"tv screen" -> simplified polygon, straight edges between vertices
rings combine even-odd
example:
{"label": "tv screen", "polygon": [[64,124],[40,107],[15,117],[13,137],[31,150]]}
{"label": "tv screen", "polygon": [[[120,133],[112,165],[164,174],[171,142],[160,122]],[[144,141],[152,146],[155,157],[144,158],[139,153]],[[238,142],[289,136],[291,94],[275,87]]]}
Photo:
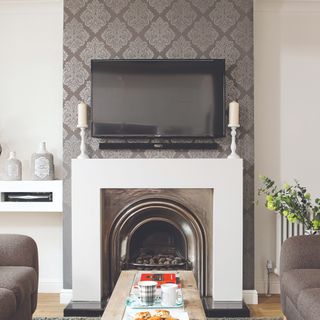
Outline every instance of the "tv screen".
{"label": "tv screen", "polygon": [[224,60],[157,60],[92,60],[91,68],[92,76],[92,137],[110,137],[115,136],[126,137],[220,137],[225,135],[225,127],[224,123],[225,113],[224,75],[225,65]]}

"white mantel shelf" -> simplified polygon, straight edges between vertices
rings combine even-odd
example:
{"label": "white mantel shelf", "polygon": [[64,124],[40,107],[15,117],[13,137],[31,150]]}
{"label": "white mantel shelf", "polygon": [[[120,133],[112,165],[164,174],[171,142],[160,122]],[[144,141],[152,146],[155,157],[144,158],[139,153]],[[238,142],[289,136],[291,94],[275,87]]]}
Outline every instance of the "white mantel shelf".
{"label": "white mantel shelf", "polygon": [[72,164],[72,259],[73,301],[100,301],[102,292],[101,279],[102,272],[101,241],[101,214],[102,210],[101,201],[101,190],[111,188],[213,188],[213,268],[207,272],[213,272],[213,296],[215,301],[219,302],[230,301],[238,302],[243,300],[242,289],[243,228],[243,161],[239,159],[117,159],[73,159]]}
{"label": "white mantel shelf", "polygon": [[[62,180],[40,181],[29,181],[25,180],[23,181],[0,181],[0,212],[63,212],[62,195]],[[26,193],[31,192],[31,193],[52,192],[52,202],[8,202],[4,201],[4,192],[22,192]]]}

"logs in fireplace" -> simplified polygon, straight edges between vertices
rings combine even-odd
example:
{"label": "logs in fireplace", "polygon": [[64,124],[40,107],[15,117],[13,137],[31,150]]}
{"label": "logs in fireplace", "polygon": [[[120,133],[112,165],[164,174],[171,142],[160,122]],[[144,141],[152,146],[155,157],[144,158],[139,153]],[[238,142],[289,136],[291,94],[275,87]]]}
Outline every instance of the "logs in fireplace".
{"label": "logs in fireplace", "polygon": [[192,270],[192,263],[186,258],[181,256],[177,251],[175,247],[168,248],[162,247],[157,247],[152,249],[148,248],[141,248],[137,257],[128,262],[124,265],[124,269],[150,270]]}

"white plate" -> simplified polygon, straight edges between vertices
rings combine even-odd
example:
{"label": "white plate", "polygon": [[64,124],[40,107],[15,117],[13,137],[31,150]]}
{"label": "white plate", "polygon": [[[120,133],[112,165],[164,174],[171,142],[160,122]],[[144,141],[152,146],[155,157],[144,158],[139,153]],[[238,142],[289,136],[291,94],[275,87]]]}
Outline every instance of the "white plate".
{"label": "white plate", "polygon": [[[125,313],[123,320],[133,320],[134,317],[136,313],[140,312],[144,312],[146,311],[150,312],[151,315],[154,315],[155,311],[154,310],[146,309],[132,309],[127,307]],[[186,311],[182,310],[174,309],[170,309],[170,313],[173,318],[176,318],[180,320],[189,320],[188,314]]]}

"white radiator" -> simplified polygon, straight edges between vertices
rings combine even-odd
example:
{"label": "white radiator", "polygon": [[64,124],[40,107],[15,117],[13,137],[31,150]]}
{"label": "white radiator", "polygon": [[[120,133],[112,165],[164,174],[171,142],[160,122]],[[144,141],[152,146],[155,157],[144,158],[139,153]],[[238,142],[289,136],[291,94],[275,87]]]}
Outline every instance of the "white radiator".
{"label": "white radiator", "polygon": [[277,216],[276,229],[277,227],[276,236],[276,266],[274,270],[275,274],[279,275],[280,271],[280,260],[281,248],[282,244],[287,238],[298,235],[303,235],[304,233],[304,228],[303,224],[294,223],[290,223],[285,217],[279,214]]}

